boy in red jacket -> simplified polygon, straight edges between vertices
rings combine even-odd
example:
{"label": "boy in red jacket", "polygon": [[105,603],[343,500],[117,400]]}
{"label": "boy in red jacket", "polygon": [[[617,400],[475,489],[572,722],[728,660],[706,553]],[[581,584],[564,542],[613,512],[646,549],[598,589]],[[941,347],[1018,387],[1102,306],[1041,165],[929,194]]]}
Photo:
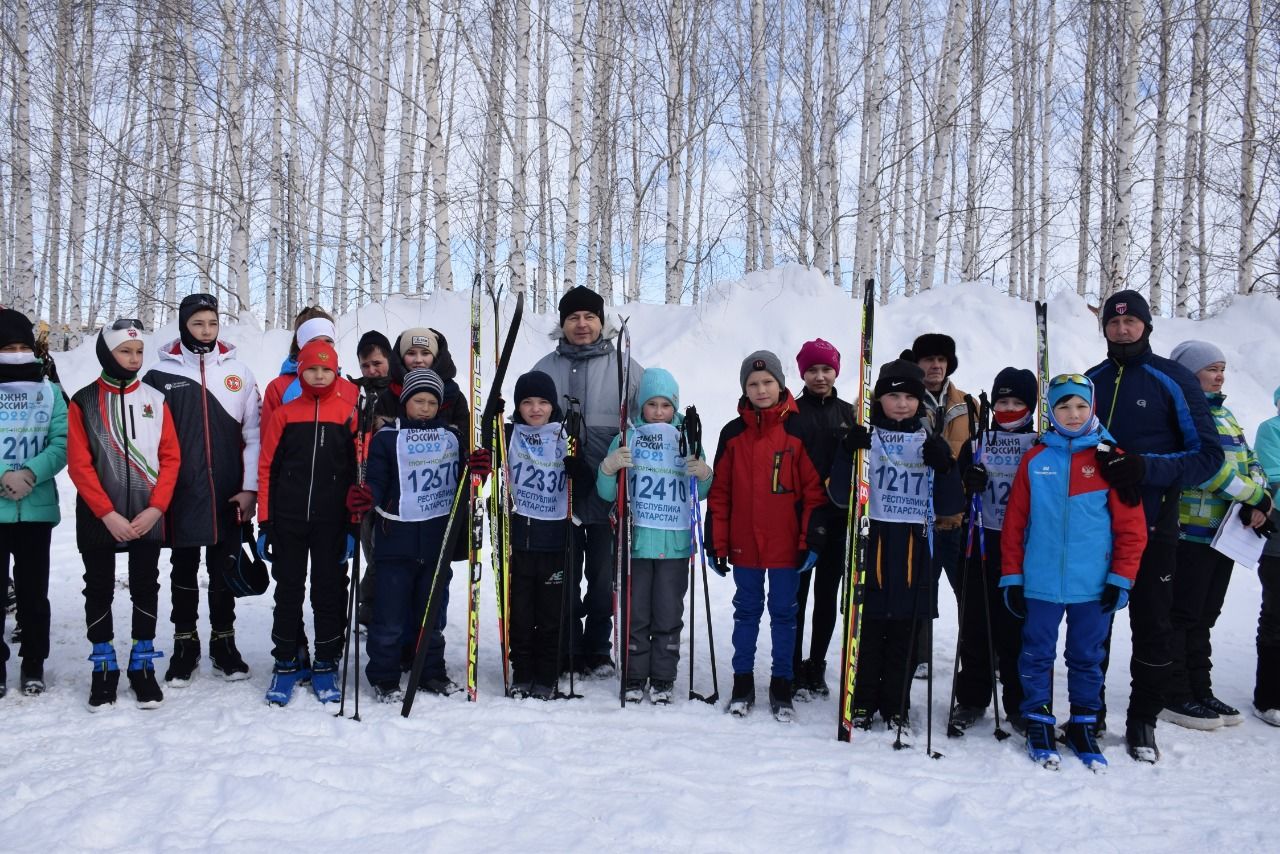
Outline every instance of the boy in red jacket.
{"label": "boy in red jacket", "polygon": [[310,557],[311,598],[315,637],[314,666],[310,672],[312,689],[322,703],[338,701],[338,664],[345,636],[344,613],[347,591],[345,564],[354,554],[355,539],[349,531],[346,495],[356,478],[355,447],[357,404],[350,383],[339,382],[337,354],[330,344],[315,339],[301,349],[298,360],[301,395],[276,409],[263,432],[259,468],[260,554],[273,561],[276,585],[272,632],[274,664],[272,684],[265,697],[268,703],[282,706],[288,703],[294,688],[306,675],[299,650],[299,632]]}
{"label": "boy in red jacket", "polygon": [[728,711],[737,716],[746,716],[754,702],[754,659],[760,621],[766,604],[766,574],[768,582],[767,606],[770,616],[772,664],[769,692],[771,709],[778,720],[789,721],[793,716],[792,694],[793,662],[799,574],[812,570],[825,534],[813,514],[827,500],[817,471],[810,459],[795,424],[796,402],[786,387],[782,366],[776,354],[759,350],[744,359],[739,373],[743,396],[738,405],[739,417],[728,423],[721,432],[715,460],[716,477],[709,492],[706,540],[714,569],[722,576],[728,575],[732,563],[735,585],[733,647],[734,685]]}
{"label": "boy in red jacket", "polygon": [[129,682],[139,708],[154,709],[163,703],[163,694],[155,678],[153,660],[163,655],[154,649],[158,592],[158,559],[164,536],[163,515],[169,507],[179,473],[180,449],[170,413],[162,392],[141,383],[137,376],[143,362],[142,323],[133,319],[122,319],[103,329],[97,339],[97,355],[103,370],[99,378],[73,395],[68,414],[68,469],[77,491],[76,514],[77,543],[85,566],[85,607],[93,668],[89,710],[96,711],[115,705],[119,673],[113,644],[112,602],[114,597],[116,554],[128,552],[129,589],[132,602],[132,647],[128,669]]}

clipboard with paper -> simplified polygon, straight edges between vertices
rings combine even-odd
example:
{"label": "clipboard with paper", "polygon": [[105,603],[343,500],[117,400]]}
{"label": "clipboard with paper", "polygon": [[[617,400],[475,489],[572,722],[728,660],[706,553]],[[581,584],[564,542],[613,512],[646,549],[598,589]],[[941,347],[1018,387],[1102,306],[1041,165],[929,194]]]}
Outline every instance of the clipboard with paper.
{"label": "clipboard with paper", "polygon": [[1258,566],[1267,538],[1259,534],[1253,529],[1241,523],[1240,516],[1242,505],[1234,502],[1226,516],[1219,525],[1210,546],[1222,554],[1231,558],[1239,565],[1252,569]]}

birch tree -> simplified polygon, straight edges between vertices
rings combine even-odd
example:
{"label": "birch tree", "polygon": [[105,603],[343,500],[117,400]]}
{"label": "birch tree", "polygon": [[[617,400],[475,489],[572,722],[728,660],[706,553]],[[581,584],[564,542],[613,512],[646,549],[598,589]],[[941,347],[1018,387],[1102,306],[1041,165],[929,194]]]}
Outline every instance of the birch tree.
{"label": "birch tree", "polygon": [[1137,127],[1137,89],[1144,8],[1143,0],[1127,0],[1127,11],[1124,23],[1125,62],[1122,80],[1117,155],[1118,164],[1116,208],[1113,216],[1114,230],[1104,283],[1108,290],[1103,298],[1115,291],[1126,287],[1131,241],[1131,211],[1133,203],[1135,176],[1134,151]]}
{"label": "birch tree", "polygon": [[924,214],[925,220],[920,279],[920,287],[927,290],[932,287],[936,259],[943,184],[951,149],[951,141],[954,130],[960,61],[965,35],[965,0],[950,0],[939,75],[933,141],[933,160]]}

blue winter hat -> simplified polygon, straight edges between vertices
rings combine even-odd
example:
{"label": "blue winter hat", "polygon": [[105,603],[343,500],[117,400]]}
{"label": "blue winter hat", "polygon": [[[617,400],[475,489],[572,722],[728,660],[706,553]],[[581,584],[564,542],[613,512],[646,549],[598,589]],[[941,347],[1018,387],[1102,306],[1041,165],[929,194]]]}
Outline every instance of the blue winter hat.
{"label": "blue winter hat", "polygon": [[1277,387],[1273,395],[1273,405],[1280,406],[1280,387]]}
{"label": "blue winter hat", "polygon": [[[1054,431],[1069,438],[1084,436],[1096,428],[1098,424],[1094,410],[1095,404],[1094,385],[1088,377],[1080,374],[1060,374],[1050,380],[1046,396],[1050,407],[1049,418]],[[1071,430],[1062,425],[1055,416],[1054,409],[1060,402],[1073,396],[1079,397],[1090,406],[1090,417],[1079,429]]]}
{"label": "blue winter hat", "polygon": [[668,400],[677,411],[680,409],[679,388],[675,379],[669,371],[659,368],[648,368],[643,372],[636,399],[640,408],[651,399],[660,397]]}

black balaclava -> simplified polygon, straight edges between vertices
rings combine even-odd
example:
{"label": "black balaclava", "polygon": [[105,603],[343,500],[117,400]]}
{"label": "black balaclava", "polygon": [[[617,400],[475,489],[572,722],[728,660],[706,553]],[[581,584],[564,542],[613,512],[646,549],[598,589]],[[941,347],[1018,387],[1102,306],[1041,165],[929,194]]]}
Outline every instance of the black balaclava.
{"label": "black balaclava", "polygon": [[187,323],[191,316],[200,311],[212,310],[216,314],[218,310],[218,303],[216,297],[207,293],[197,293],[186,296],[180,303],[178,315],[179,334],[182,345],[191,352],[198,355],[206,354],[213,351],[217,345],[217,339],[207,345],[196,340],[187,327]]}

